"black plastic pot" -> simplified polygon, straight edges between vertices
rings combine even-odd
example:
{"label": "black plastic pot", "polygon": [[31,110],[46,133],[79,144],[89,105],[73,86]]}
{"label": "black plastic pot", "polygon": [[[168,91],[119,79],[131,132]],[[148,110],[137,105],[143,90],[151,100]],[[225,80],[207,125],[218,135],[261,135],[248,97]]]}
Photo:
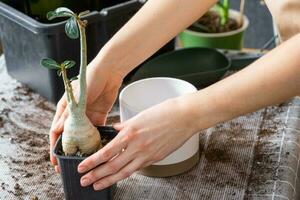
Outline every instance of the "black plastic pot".
{"label": "black plastic pot", "polygon": [[[85,157],[69,156],[62,155],[62,147],[61,138],[60,136],[54,148],[54,154],[57,158],[61,171],[61,176],[62,178],[65,197],[66,200],[109,200],[113,199],[113,192],[116,185],[112,186],[100,191],[95,191],[92,186],[84,187],[80,186],[80,178],[84,175],[77,172],[77,167],[81,161],[85,160]],[[100,133],[101,133],[101,137],[111,141],[117,134],[117,131],[113,128],[109,126],[100,126],[102,127],[97,127]]]}
{"label": "black plastic pot", "polygon": [[[32,89],[53,102],[57,102],[64,92],[63,82],[54,70],[47,70],[40,66],[40,59],[50,57],[60,62],[68,59],[72,59],[79,63],[80,54],[79,53],[79,41],[69,39],[64,32],[64,22],[48,23],[43,23],[0,1],[0,39],[2,42],[8,73],[14,78],[27,85]],[[90,7],[91,12],[85,17],[88,21],[87,33],[88,61],[90,61],[94,58],[101,48],[141,7],[145,1],[133,0],[124,2],[124,0],[116,0],[112,1],[104,0],[109,6],[98,11]],[[175,49],[173,41],[160,51],[161,53]],[[72,77],[78,74],[78,66],[71,69],[68,75]],[[7,2],[16,0],[6,0]],[[111,6],[114,2],[115,5]],[[87,8],[81,8],[84,10]]]}

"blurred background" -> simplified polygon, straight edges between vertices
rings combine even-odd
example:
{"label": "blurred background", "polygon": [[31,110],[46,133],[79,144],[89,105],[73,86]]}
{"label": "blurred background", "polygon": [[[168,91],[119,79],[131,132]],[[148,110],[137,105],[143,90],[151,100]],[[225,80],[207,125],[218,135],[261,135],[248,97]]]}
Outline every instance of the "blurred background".
{"label": "blurred background", "polygon": [[[246,32],[245,37],[245,47],[248,48],[260,48],[274,35],[273,30],[272,17],[265,4],[263,0],[246,0],[245,7],[245,14],[246,14],[250,21],[250,25]],[[240,1],[231,1],[231,7],[234,9],[238,10],[239,8]],[[0,55],[2,52],[2,47],[0,42]],[[113,3],[113,1],[107,1],[106,4]],[[269,46],[269,48],[274,48],[274,43],[273,45]],[[7,2],[7,0],[1,0],[1,2]],[[94,3],[97,8],[100,6]],[[20,2],[25,0],[18,0],[15,2],[19,1]]]}
{"label": "blurred background", "polygon": [[[245,13],[248,18],[249,18],[250,24],[249,28],[246,30],[245,39],[245,43],[244,43],[246,48],[260,48],[274,35],[273,28],[272,16],[271,15],[263,0],[246,0],[245,3]],[[237,10],[239,9],[240,1],[231,1],[231,6],[232,8]],[[268,48],[273,48],[275,44],[273,44]]]}

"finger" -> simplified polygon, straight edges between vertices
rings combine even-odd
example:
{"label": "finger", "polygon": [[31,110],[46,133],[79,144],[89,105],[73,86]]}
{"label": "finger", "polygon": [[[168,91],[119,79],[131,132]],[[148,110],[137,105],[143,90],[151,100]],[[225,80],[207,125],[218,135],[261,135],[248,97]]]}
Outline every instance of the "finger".
{"label": "finger", "polygon": [[50,133],[50,160],[53,165],[57,165],[57,161],[55,155],[54,157],[53,152],[54,146],[57,140],[61,133],[62,132],[58,132],[51,130]]}
{"label": "finger", "polygon": [[133,151],[131,151],[127,149],[127,150],[121,153],[111,160],[104,164],[96,168],[89,172],[81,178],[81,185],[84,187],[89,185],[100,179],[109,175],[117,173],[122,168],[131,161],[133,160],[134,155]]}
{"label": "finger", "polygon": [[61,132],[63,131],[64,123],[68,116],[68,111],[66,108],[64,111],[57,122],[55,123],[51,129],[57,132]]}
{"label": "finger", "polygon": [[119,181],[124,179],[128,177],[134,173],[136,171],[140,169],[144,162],[144,160],[142,159],[136,159],[131,162],[123,168],[117,173],[112,175],[110,175],[99,180],[93,184],[94,190],[101,190],[110,186],[118,182]]}
{"label": "finger", "polygon": [[124,124],[122,123],[115,123],[111,126],[114,126],[112,127],[118,131],[122,130],[124,128]]}
{"label": "finger", "polygon": [[84,173],[94,168],[102,163],[106,162],[111,159],[119,153],[126,147],[131,138],[134,133],[133,131],[129,131],[129,133],[127,130],[123,129],[114,139],[97,152],[87,158],[79,164],[78,168],[78,172],[80,173]]}
{"label": "finger", "polygon": [[55,165],[55,171],[56,173],[60,173],[61,171],[59,166],[57,165]]}
{"label": "finger", "polygon": [[56,123],[60,118],[63,112],[64,112],[67,105],[67,103],[65,95],[65,93],[58,103],[56,108],[56,112],[53,120],[52,125]]}
{"label": "finger", "polygon": [[94,125],[101,126],[105,125],[107,116],[109,114],[105,113],[102,113],[98,111],[95,112],[94,108],[93,110],[87,110],[86,115],[87,113],[87,115],[90,120]]}
{"label": "finger", "polygon": [[67,110],[65,110],[61,116],[60,120],[51,126],[50,133],[49,132],[50,138],[50,158],[51,162],[53,165],[57,165],[57,161],[54,155],[53,154],[53,149],[58,138],[60,136],[63,131],[63,127],[65,119],[67,118],[68,114]]}

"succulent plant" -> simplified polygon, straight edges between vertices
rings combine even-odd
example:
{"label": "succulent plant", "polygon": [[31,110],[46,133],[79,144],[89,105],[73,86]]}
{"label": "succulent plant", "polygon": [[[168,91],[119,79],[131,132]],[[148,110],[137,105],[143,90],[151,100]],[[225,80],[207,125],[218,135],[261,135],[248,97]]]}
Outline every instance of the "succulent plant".
{"label": "succulent plant", "polygon": [[86,91],[86,79],[87,57],[86,37],[85,30],[87,24],[87,20],[82,20],[82,16],[88,14],[88,11],[83,12],[78,15],[69,9],[64,7],[60,7],[53,11],[48,12],[47,17],[50,20],[57,18],[64,17],[68,18],[65,25],[65,32],[68,37],[72,39],[76,39],[80,38],[80,61],[79,84],[79,96],[77,100],[74,94],[71,82],[78,77],[76,77],[69,79],[67,75],[67,70],[75,66],[76,65],[75,61],[69,60],[59,63],[50,58],[46,58],[41,61],[41,65],[46,68],[54,70],[57,70],[57,74],[62,77],[64,83],[67,101],[67,107],[69,114],[64,124],[64,130],[62,136],[62,144],[63,150],[66,155],[75,155],[78,151],[82,154],[91,154],[101,148],[101,138],[97,129],[90,121],[86,115],[86,100],[87,96]]}

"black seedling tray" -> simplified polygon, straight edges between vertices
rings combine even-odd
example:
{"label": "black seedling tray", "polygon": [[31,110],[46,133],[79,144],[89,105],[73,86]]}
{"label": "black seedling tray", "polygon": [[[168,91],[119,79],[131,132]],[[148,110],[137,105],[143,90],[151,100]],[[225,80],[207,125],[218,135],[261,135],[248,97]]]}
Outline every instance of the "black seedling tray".
{"label": "black seedling tray", "polygon": [[[0,38],[3,47],[6,63],[8,73],[14,78],[30,87],[32,89],[53,102],[58,102],[64,92],[64,88],[62,78],[58,77],[55,70],[48,70],[40,66],[41,59],[49,57],[59,62],[69,59],[73,60],[79,63],[80,56],[79,45],[79,40],[72,40],[67,37],[64,30],[65,21],[55,22],[50,21],[46,23],[36,20],[36,18],[29,16],[7,4],[0,1]],[[146,1],[132,0],[124,2],[124,0],[108,0],[99,1],[101,5],[104,1],[108,7],[96,11],[94,8],[90,8],[91,12],[84,18],[88,20],[87,33],[87,46],[88,48],[87,55],[89,63],[94,58],[102,47],[141,7]],[[157,53],[159,54],[174,50],[174,40],[173,40]],[[68,76],[71,77],[78,75],[79,68],[78,65],[68,71]],[[12,0],[6,0],[5,2],[14,1]],[[77,0],[74,4],[78,4]],[[80,8],[75,9],[80,11]],[[10,5],[14,5],[12,2]]]}
{"label": "black seedling tray", "polygon": [[[54,154],[56,157],[61,170],[61,176],[63,184],[64,192],[66,200],[113,200],[113,192],[116,185],[112,186],[100,191],[95,191],[92,186],[84,187],[80,186],[80,178],[84,175],[77,172],[77,168],[80,162],[81,162],[87,157],[69,156],[62,155],[62,149],[61,136],[60,136],[54,148]],[[109,140],[111,140],[117,135],[117,131],[113,128],[109,126],[100,126],[102,127],[97,127],[100,133],[102,138]]]}

